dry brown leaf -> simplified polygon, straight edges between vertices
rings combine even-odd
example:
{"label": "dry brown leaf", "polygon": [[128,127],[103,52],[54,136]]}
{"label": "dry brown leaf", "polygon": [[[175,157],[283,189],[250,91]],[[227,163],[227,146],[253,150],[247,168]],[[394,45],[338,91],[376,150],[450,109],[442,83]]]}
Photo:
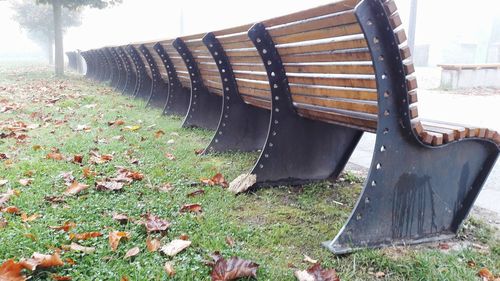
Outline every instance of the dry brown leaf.
{"label": "dry brown leaf", "polygon": [[74,222],[72,222],[68,221],[63,224],[65,225],[59,226],[49,226],[50,229],[59,230],[63,230],[61,231],[67,232],[71,229],[77,226],[76,225]]}
{"label": "dry brown leaf", "polygon": [[483,268],[479,270],[478,275],[484,279],[486,279],[488,281],[493,281],[495,277],[494,276],[488,268]]}
{"label": "dry brown leaf", "polygon": [[185,241],[189,240],[189,236],[186,234],[181,234],[179,237],[179,239],[183,240],[187,240]]}
{"label": "dry brown leaf", "polygon": [[48,153],[47,155],[47,159],[58,160],[63,160],[64,158],[64,156],[62,154],[58,153]]}
{"label": "dry brown leaf", "polygon": [[138,247],[134,247],[127,251],[126,255],[125,253],[124,259],[130,258],[135,256],[139,254],[140,250],[140,248]]}
{"label": "dry brown leaf", "polygon": [[95,250],[95,248],[93,247],[88,247],[82,246],[76,243],[72,242],[69,247],[70,250],[72,251],[81,252],[86,254],[90,254],[94,252]]}
{"label": "dry brown leaf", "polygon": [[25,281],[26,277],[21,273],[24,267],[19,263],[16,263],[14,260],[10,259],[2,263],[0,267],[0,280],[3,281]]}
{"label": "dry brown leaf", "polygon": [[313,259],[310,257],[306,255],[304,255],[304,262],[313,263],[311,264],[315,264],[319,261]]}
{"label": "dry brown leaf", "polygon": [[202,212],[202,206],[199,204],[186,204],[181,207],[180,212],[183,213],[187,212],[200,213]]}
{"label": "dry brown leaf", "polygon": [[51,277],[53,280],[58,281],[71,281],[72,279],[72,277],[70,276],[63,276],[55,274],[52,274]]}
{"label": "dry brown leaf", "polygon": [[204,194],[205,192],[206,191],[199,189],[201,190],[197,190],[188,194],[187,193],[187,197],[193,197]]}
{"label": "dry brown leaf", "polygon": [[13,214],[18,214],[20,213],[20,209],[18,207],[14,206],[9,206],[7,207],[2,209],[1,211],[6,213]]}
{"label": "dry brown leaf", "polygon": [[197,149],[195,150],[194,151],[195,155],[199,155],[203,153],[204,153],[204,149]]}
{"label": "dry brown leaf", "polygon": [[166,263],[165,261],[164,268],[165,271],[169,277],[173,277],[175,274],[176,273],[172,263],[167,261]]}
{"label": "dry brown leaf", "polygon": [[32,148],[34,151],[37,151],[41,149],[43,147],[40,145],[33,145]]}
{"label": "dry brown leaf", "polygon": [[108,179],[107,179],[104,181],[96,182],[96,189],[99,190],[106,190],[115,191],[123,189],[124,185],[124,182],[112,181]]}
{"label": "dry brown leaf", "polygon": [[166,158],[170,160],[175,160],[176,158],[173,154],[169,153],[165,153]]}
{"label": "dry brown leaf", "polygon": [[23,236],[32,240],[32,241],[36,241],[37,240],[37,236],[34,234],[30,233],[27,233],[23,234]]}
{"label": "dry brown leaf", "polygon": [[174,188],[174,186],[169,183],[166,183],[161,186],[157,188],[161,192],[169,192],[173,190]]}
{"label": "dry brown leaf", "polygon": [[127,239],[131,238],[129,232],[113,231],[109,233],[109,245],[112,251],[116,251],[122,238]]}
{"label": "dry brown leaf", "polygon": [[226,236],[225,240],[227,244],[231,247],[233,247],[235,243],[233,238],[230,236]]}
{"label": "dry brown leaf", "polygon": [[120,126],[125,124],[125,122],[123,120],[119,119],[118,119],[114,121],[110,121],[108,122],[108,126]]}
{"label": "dry brown leaf", "polygon": [[257,179],[255,174],[242,174],[233,180],[229,185],[229,191],[234,193],[237,194],[245,191],[255,184]]}
{"label": "dry brown leaf", "polygon": [[233,257],[228,260],[225,259],[217,252],[212,255],[214,262],[215,263],[211,264],[212,268],[211,277],[212,281],[225,281],[234,280],[245,277],[251,277],[257,279],[257,275],[256,275],[259,265],[251,261],[245,260],[238,257]]}
{"label": "dry brown leaf", "polygon": [[64,203],[66,202],[64,196],[46,196],[45,195],[44,200],[53,204]]}
{"label": "dry brown leaf", "polygon": [[160,248],[161,244],[160,240],[157,238],[152,239],[148,236],[146,240],[146,243],[148,251],[153,252],[155,252]]}
{"label": "dry brown leaf", "polygon": [[89,186],[89,185],[78,183],[77,181],[73,181],[73,182],[67,189],[64,193],[66,195],[75,195],[88,188]]}
{"label": "dry brown leaf", "polygon": [[130,220],[128,216],[124,214],[122,214],[114,213],[112,217],[115,220],[122,224],[126,224]]}
{"label": "dry brown leaf", "polygon": [[159,130],[155,132],[155,137],[158,138],[163,137],[161,136],[165,135],[165,132],[163,130]]}
{"label": "dry brown leaf", "polygon": [[60,258],[59,254],[57,252],[51,255],[40,254],[40,253],[35,252],[32,256],[32,257],[28,259],[24,259],[19,262],[23,267],[32,271],[39,267],[42,268],[48,268],[53,267],[60,266],[64,265],[64,263]]}
{"label": "dry brown leaf", "polygon": [[34,179],[28,178],[26,179],[20,179],[19,182],[22,186],[27,186],[31,184],[33,180]]}
{"label": "dry brown leaf", "polygon": [[185,249],[190,246],[192,242],[186,240],[176,239],[174,240],[173,240],[169,243],[168,244],[161,247],[160,251],[164,253],[169,256],[174,256]]}
{"label": "dry brown leaf", "polygon": [[6,193],[2,194],[0,194],[0,209],[1,211],[1,206],[8,202],[10,199],[15,193],[15,191],[11,189],[8,189]]}
{"label": "dry brown leaf", "polygon": [[0,230],[4,228],[8,225],[8,221],[4,218],[0,217]]}
{"label": "dry brown leaf", "polygon": [[143,216],[145,220],[144,221],[144,225],[148,233],[151,232],[158,232],[165,231],[169,228],[171,224],[167,221],[162,219],[157,216],[148,213]]}
{"label": "dry brown leaf", "polygon": [[83,175],[85,178],[89,178],[89,177],[97,175],[96,174],[96,172],[89,170],[91,169],[87,167],[82,169]]}
{"label": "dry brown leaf", "polygon": [[40,217],[40,215],[38,214],[34,214],[30,216],[29,217],[26,213],[22,213],[21,216],[21,221],[25,223],[28,222],[33,221]]}
{"label": "dry brown leaf", "polygon": [[96,238],[102,236],[102,233],[98,232],[87,232],[85,233],[81,233],[75,234],[73,233],[69,234],[69,239],[72,240],[87,240],[92,238]]}
{"label": "dry brown leaf", "polygon": [[73,162],[78,163],[82,163],[83,161],[83,155],[79,154],[77,154],[73,156]]}
{"label": "dry brown leaf", "polygon": [[377,272],[373,275],[377,278],[384,278],[386,274],[384,272],[380,271]]}
{"label": "dry brown leaf", "polygon": [[340,279],[337,275],[335,270],[333,269],[323,269],[319,263],[317,263],[313,265],[308,269],[303,271],[299,270],[295,271],[294,274],[298,281],[315,281],[319,280],[326,281],[340,281]]}

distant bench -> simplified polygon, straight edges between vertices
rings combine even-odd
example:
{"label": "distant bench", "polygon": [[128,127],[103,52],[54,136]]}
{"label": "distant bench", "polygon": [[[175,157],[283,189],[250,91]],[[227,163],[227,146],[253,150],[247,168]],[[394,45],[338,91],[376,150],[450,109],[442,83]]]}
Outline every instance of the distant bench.
{"label": "distant bench", "polygon": [[449,90],[457,89],[481,87],[491,87],[500,89],[500,64],[441,64],[437,66],[442,67],[441,78],[441,88]]}
{"label": "distant bench", "polygon": [[[120,80],[134,83],[133,95],[164,103],[163,113],[184,116],[183,127],[195,126],[216,130],[205,152],[244,151],[262,150],[260,156],[250,174],[256,175],[256,186],[294,185],[335,178],[340,174],[364,132],[376,133],[377,137],[371,169],[359,200],[350,218],[337,236],[325,245],[335,253],[346,253],[358,248],[433,241],[454,236],[473,204],[499,154],[500,136],[495,130],[440,121],[419,119],[417,107],[417,83],[405,34],[394,1],[370,0],[343,0],[327,5],[252,24],[178,38],[91,50],[83,54],[90,67],[88,76],[99,81]],[[127,62],[131,67],[124,73],[119,71]],[[135,77],[135,83],[122,77]],[[127,88],[121,81],[118,88]]]}

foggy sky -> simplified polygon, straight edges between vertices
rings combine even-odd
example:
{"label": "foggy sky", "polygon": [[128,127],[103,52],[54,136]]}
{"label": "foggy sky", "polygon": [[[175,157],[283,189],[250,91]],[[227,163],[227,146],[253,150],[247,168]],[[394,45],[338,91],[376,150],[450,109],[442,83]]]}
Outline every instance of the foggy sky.
{"label": "foggy sky", "polygon": [[[83,25],[69,29],[65,37],[65,50],[88,49],[97,47],[164,38],[174,38],[181,35],[180,18],[183,13],[184,35],[212,31],[266,19],[332,2],[332,0],[254,0],[250,1],[218,0],[209,1],[193,0],[174,1],[162,0],[124,0],[121,5],[103,10],[85,9],[83,13]],[[419,0],[419,5],[416,44],[428,43],[441,44],[456,40],[466,43],[473,43],[484,39],[489,32],[493,16],[500,16],[500,0],[477,0],[473,2],[464,0]],[[37,53],[43,56],[42,50],[34,43],[26,37],[12,17],[9,1],[0,1],[0,27],[2,39],[0,46],[0,56],[7,54],[24,54]],[[409,0],[396,0],[403,21],[407,27],[409,12]]]}

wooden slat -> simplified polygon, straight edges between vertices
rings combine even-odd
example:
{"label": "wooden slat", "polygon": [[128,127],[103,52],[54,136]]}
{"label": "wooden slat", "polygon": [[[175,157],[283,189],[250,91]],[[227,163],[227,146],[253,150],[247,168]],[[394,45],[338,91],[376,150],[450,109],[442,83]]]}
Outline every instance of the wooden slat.
{"label": "wooden slat", "polygon": [[302,77],[298,76],[288,75],[288,80],[290,83],[299,84],[315,85],[330,86],[348,87],[363,88],[368,88],[375,89],[377,84],[375,78],[368,78],[364,79],[352,77],[343,78],[339,77]]}
{"label": "wooden slat", "polygon": [[353,23],[351,24],[337,26],[315,30],[293,34],[273,37],[273,42],[276,44],[283,44],[299,42],[329,38],[350,35],[358,34],[362,34],[361,26],[357,23]]}
{"label": "wooden slat", "polygon": [[290,89],[292,94],[308,94],[312,96],[327,97],[333,97],[351,99],[366,100],[377,101],[377,91],[362,90],[358,90],[350,88],[333,87],[315,86],[306,85],[290,84]]}
{"label": "wooden slat", "polygon": [[298,114],[306,118],[317,120],[334,124],[338,124],[350,127],[357,128],[362,130],[371,132],[375,132],[377,125],[376,116],[372,116],[372,118],[368,118],[364,119],[360,117],[355,117],[341,114],[333,112],[317,110],[310,110],[309,107],[300,104],[296,104]]}
{"label": "wooden slat", "polygon": [[300,64],[288,63],[284,64],[285,69],[287,73],[327,73],[350,74],[374,74],[374,70],[371,62],[364,64],[308,64]]}
{"label": "wooden slat", "polygon": [[353,9],[348,11],[343,12],[336,14],[332,14],[324,17],[303,21],[286,25],[275,27],[277,28],[268,28],[268,31],[272,37],[301,33],[314,30],[331,27],[344,25],[348,24],[357,23],[357,19],[356,18]]}
{"label": "wooden slat", "polygon": [[297,55],[292,55],[282,56],[282,61],[285,63],[323,62],[335,62],[358,61],[371,61],[371,55],[368,50],[362,49],[360,51],[356,50],[351,52],[337,51],[322,53],[315,54]]}
{"label": "wooden slat", "polygon": [[258,62],[260,63],[231,63],[233,71],[261,71],[265,72],[266,70],[262,62]]}
{"label": "wooden slat", "polygon": [[246,32],[253,26],[253,22],[252,24],[248,24],[230,28],[225,29],[213,32],[213,33],[215,36],[219,36],[236,33]]}
{"label": "wooden slat", "polygon": [[271,91],[269,90],[264,90],[252,88],[245,87],[239,84],[238,85],[238,89],[239,93],[243,95],[244,94],[246,95],[259,97],[270,101],[271,99]]}
{"label": "wooden slat", "polygon": [[361,112],[372,114],[378,114],[377,102],[359,102],[359,100],[334,99],[328,98],[316,97],[300,95],[292,95],[293,102],[307,104],[313,106],[318,106],[330,108],[335,108],[339,109],[352,111]]}
{"label": "wooden slat", "polygon": [[255,106],[269,110],[271,109],[271,102],[269,101],[263,100],[259,98],[254,98],[256,97],[249,96],[242,94],[242,99],[243,97],[244,102],[252,105]]}
{"label": "wooden slat", "polygon": [[239,87],[241,86],[243,87],[259,89],[266,90],[270,90],[270,87],[268,82],[263,81],[249,80],[243,79],[236,77],[236,80]]}
{"label": "wooden slat", "polygon": [[358,4],[359,0],[347,0],[343,1],[337,1],[333,3],[302,11],[271,19],[264,21],[264,24],[269,27],[270,26],[274,26],[284,24],[291,22],[300,21],[311,18],[323,16],[329,14],[336,13],[352,9]]}
{"label": "wooden slat", "polygon": [[318,52],[327,51],[344,50],[349,49],[354,49],[367,48],[367,44],[364,38],[358,39],[335,41],[318,43],[310,44],[304,44],[297,46],[293,46],[289,47],[288,45],[279,45],[277,46],[279,54],[282,55],[298,54]]}
{"label": "wooden slat", "polygon": [[248,57],[236,57],[230,56],[229,59],[231,64],[236,63],[262,63],[261,57],[260,56]]}

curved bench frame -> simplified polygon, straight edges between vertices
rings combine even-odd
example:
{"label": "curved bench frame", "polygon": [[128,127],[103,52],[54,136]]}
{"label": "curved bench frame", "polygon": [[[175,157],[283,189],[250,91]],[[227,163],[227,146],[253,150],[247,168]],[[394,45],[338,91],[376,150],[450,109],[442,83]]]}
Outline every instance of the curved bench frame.
{"label": "curved bench frame", "polygon": [[126,46],[121,46],[117,48],[118,57],[122,62],[123,67],[122,72],[122,76],[123,78],[121,82],[120,88],[123,93],[134,97],[136,87],[137,79],[136,72],[133,71],[136,67],[134,63],[130,59],[127,54]]}
{"label": "curved bench frame", "polygon": [[213,130],[217,129],[219,123],[222,110],[222,98],[219,96],[209,92],[203,83],[197,64],[191,52],[181,38],[177,38],[172,44],[183,60],[187,67],[191,83],[191,91],[189,107],[182,125],[184,127],[198,127]]}
{"label": "curved bench frame", "polygon": [[87,70],[85,76],[90,79],[93,80],[95,80],[96,68],[95,69],[94,57],[91,50],[88,51],[84,52],[84,58],[86,62],[87,66]]}
{"label": "curved bench frame", "polygon": [[335,179],[340,174],[364,132],[360,130],[303,118],[297,114],[292,101],[287,76],[278,52],[272,39],[262,23],[256,23],[248,32],[249,37],[258,51],[266,68],[272,96],[271,118],[266,141],[259,158],[251,173],[257,175],[257,183],[253,186],[298,185],[326,179]]}
{"label": "curved bench frame", "polygon": [[113,57],[109,49],[110,48],[105,47],[103,48],[102,48],[104,56],[105,56],[108,63],[109,78],[108,81],[111,87],[112,85],[113,87],[113,81],[117,78],[114,78],[118,75],[117,70],[116,62]]}
{"label": "curved bench frame", "polygon": [[174,65],[171,60],[168,54],[159,42],[154,45],[155,50],[162,60],[164,68],[167,71],[169,84],[168,85],[168,90],[167,99],[163,110],[163,114],[170,115],[185,116],[189,108],[190,98],[190,89],[183,87],[177,76]]}
{"label": "curved bench frame", "polygon": [[161,76],[160,71],[148,48],[143,44],[140,46],[140,50],[143,54],[147,61],[152,74],[152,78],[151,93],[147,103],[145,107],[152,106],[159,108],[164,108],[168,97],[168,84],[164,82]]}
{"label": "curved bench frame", "polygon": [[136,76],[136,82],[134,90],[134,98],[138,97],[145,100],[148,100],[151,94],[152,83],[152,79],[148,76],[146,72],[144,63],[139,54],[138,50],[132,45],[128,45],[127,50],[129,53],[135,66],[137,78]]}
{"label": "curved bench frame", "polygon": [[323,244],[337,254],[347,253],[359,248],[412,244],[438,240],[453,237],[468,214],[499,154],[499,148],[493,142],[482,139],[466,139],[438,147],[429,146],[421,142],[411,126],[406,75],[396,39],[383,3],[379,0],[364,0],[355,8],[355,13],[367,39],[377,79],[379,113],[376,146],[369,174],[362,193],[348,221],[335,238]]}
{"label": "curved bench frame", "polygon": [[96,50],[97,58],[99,65],[99,72],[98,81],[103,82],[109,80],[110,74],[108,63],[107,59],[104,53],[102,48]]}
{"label": "curved bench frame", "polygon": [[109,47],[108,49],[107,47],[108,55],[112,61],[112,70],[113,72],[110,84],[111,88],[112,87],[116,90],[118,90],[118,85],[119,85],[122,78],[122,69],[121,60],[118,59],[113,47]]}
{"label": "curved bench frame", "polygon": [[270,111],[247,104],[243,100],[239,93],[237,84],[232,67],[223,47],[213,33],[208,33],[203,37],[203,42],[211,54],[217,65],[223,86],[223,102],[221,116],[215,133],[205,152],[249,151],[254,151],[262,148],[266,140],[270,119]]}

